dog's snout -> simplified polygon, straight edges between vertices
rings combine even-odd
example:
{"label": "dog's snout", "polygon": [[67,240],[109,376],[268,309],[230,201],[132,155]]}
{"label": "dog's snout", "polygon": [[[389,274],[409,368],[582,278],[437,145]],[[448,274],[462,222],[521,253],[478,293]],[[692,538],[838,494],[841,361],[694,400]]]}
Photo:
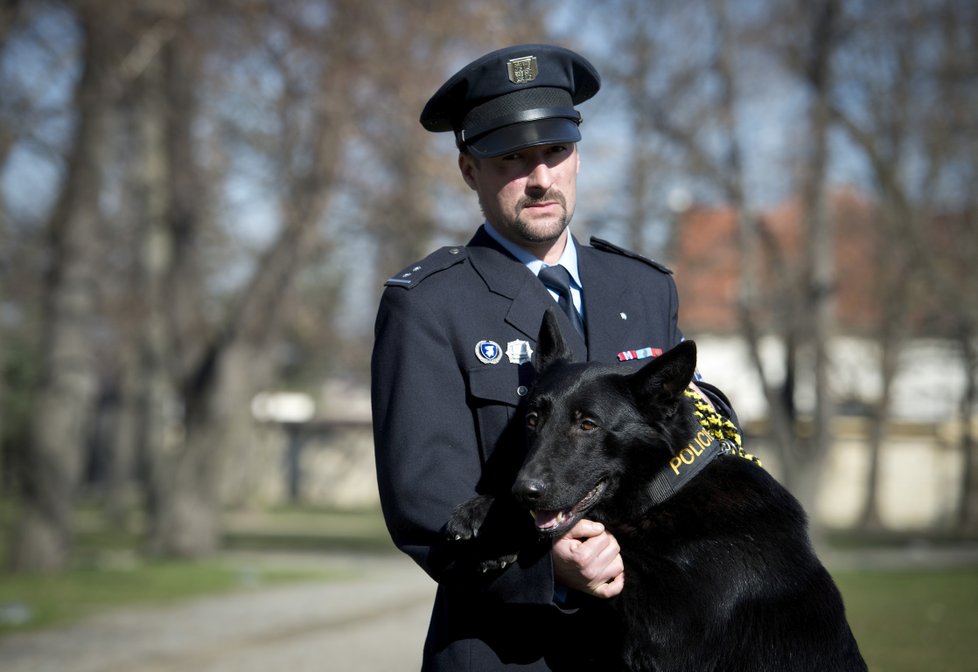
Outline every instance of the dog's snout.
{"label": "dog's snout", "polygon": [[527,502],[533,502],[542,498],[546,491],[546,485],[542,480],[534,478],[521,479],[515,483],[513,490],[514,494],[517,498]]}

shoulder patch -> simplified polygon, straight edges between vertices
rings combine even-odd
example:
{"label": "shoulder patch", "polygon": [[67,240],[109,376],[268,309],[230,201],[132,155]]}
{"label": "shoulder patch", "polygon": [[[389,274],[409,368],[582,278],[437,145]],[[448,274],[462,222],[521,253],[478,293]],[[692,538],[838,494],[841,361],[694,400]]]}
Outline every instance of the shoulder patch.
{"label": "shoulder patch", "polygon": [[590,241],[591,247],[606,252],[614,253],[640,261],[666,274],[672,274],[671,269],[655,261],[613,244],[605,240],[591,236]]}
{"label": "shoulder patch", "polygon": [[448,268],[462,261],[467,258],[467,252],[465,246],[448,246],[437,250],[423,259],[408,266],[398,273],[389,278],[385,283],[386,287],[397,286],[410,289],[432,274]]}

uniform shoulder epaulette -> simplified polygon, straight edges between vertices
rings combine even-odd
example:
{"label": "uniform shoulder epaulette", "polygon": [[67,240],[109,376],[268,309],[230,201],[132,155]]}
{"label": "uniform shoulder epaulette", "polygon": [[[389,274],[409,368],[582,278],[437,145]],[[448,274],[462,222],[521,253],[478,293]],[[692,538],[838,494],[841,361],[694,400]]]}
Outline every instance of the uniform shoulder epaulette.
{"label": "uniform shoulder epaulette", "polygon": [[672,270],[658,262],[650,259],[626,249],[622,248],[607,241],[596,237],[590,237],[590,243],[591,247],[602,251],[614,253],[634,259],[638,260],[653,267],[666,274],[672,274]]}
{"label": "uniform shoulder epaulette", "polygon": [[417,285],[426,278],[435,273],[446,269],[462,261],[467,258],[466,248],[462,246],[447,246],[435,251],[423,259],[408,266],[404,269],[391,277],[385,282],[385,286],[395,286],[404,287],[409,289]]}

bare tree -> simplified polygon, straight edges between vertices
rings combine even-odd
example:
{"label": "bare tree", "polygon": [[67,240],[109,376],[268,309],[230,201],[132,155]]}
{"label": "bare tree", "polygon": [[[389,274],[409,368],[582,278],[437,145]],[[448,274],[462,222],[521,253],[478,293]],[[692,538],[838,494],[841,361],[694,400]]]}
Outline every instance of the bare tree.
{"label": "bare tree", "polygon": [[84,39],[83,70],[75,95],[78,120],[59,201],[49,225],[49,267],[44,283],[44,328],[41,344],[42,369],[33,405],[31,435],[24,477],[21,512],[14,538],[11,561],[14,568],[57,572],[64,567],[69,557],[73,536],[72,509],[85,453],[85,445],[97,384],[91,335],[95,290],[95,229],[98,218],[102,170],[102,150],[106,145],[106,123],[112,99],[111,77],[118,65],[116,25],[105,17],[96,3],[81,3],[78,8],[79,27]]}
{"label": "bare tree", "polygon": [[[453,71],[482,53],[508,45],[542,40],[545,7],[512,2],[470,3],[458,0],[438,0],[423,4],[404,3],[395,9],[385,7],[370,19],[374,29],[368,38],[370,46],[377,54],[398,54],[397,58],[374,58],[368,66],[369,85],[363,87],[357,139],[375,167],[371,172],[354,172],[344,177],[368,205],[363,222],[377,250],[377,291],[388,276],[409,262],[426,256],[439,239],[451,238],[455,242],[470,235],[479,216],[457,171],[451,134],[434,136],[423,129],[418,120],[426,100]],[[472,210],[459,211],[459,204]]]}
{"label": "bare tree", "polygon": [[0,0],[0,51],[2,49],[8,34],[17,21],[22,8],[21,5],[21,0]]}
{"label": "bare tree", "polygon": [[[975,380],[973,350],[978,331],[978,313],[974,299],[974,264],[967,261],[977,242],[973,220],[974,202],[967,179],[974,176],[978,153],[973,139],[978,101],[970,84],[976,73],[975,29],[978,17],[972,4],[950,0],[921,6],[911,3],[894,3],[885,11],[856,14],[851,48],[844,59],[848,88],[838,93],[831,102],[832,117],[863,154],[875,184],[888,245],[898,246],[897,257],[915,261],[899,271],[908,277],[889,282],[894,293],[881,295],[880,300],[888,303],[881,325],[883,392],[874,417],[872,464],[876,464],[886,432],[888,392],[894,370],[892,363],[906,334],[924,333],[957,337],[968,374],[962,405],[961,449],[965,459],[960,520],[973,519],[975,446],[972,432]],[[869,527],[879,522],[875,483],[871,481],[861,520]],[[899,317],[889,313],[904,305],[931,306]],[[903,302],[909,291],[928,298],[921,303]],[[871,468],[870,477],[876,479],[878,471]]]}
{"label": "bare tree", "polygon": [[[193,287],[176,287],[188,277],[175,266],[193,258],[184,242],[204,232],[201,180],[193,171],[200,161],[194,150],[193,126],[200,88],[201,35],[194,35],[187,24],[164,49],[165,85],[171,105],[167,129],[168,223],[175,254],[167,276],[172,296],[186,297],[186,305],[174,305],[169,344],[183,365],[178,385],[183,408],[183,444],[177,451],[156,457],[151,486],[152,514],[151,546],[162,554],[195,556],[213,552],[220,542],[220,476],[224,462],[233,456],[236,427],[247,427],[249,400],[259,386],[268,381],[271,345],[280,334],[286,297],[316,240],[317,227],[328,207],[352,114],[346,103],[351,81],[359,69],[355,60],[357,32],[367,24],[361,20],[359,3],[335,2],[327,22],[310,28],[303,24],[300,4],[295,15],[271,5],[249,18],[246,27],[263,40],[261,22],[268,21],[287,31],[290,52],[277,54],[269,42],[269,67],[278,67],[285,83],[277,107],[282,116],[277,123],[282,131],[269,158],[281,169],[280,232],[258,258],[253,273],[227,305],[227,310],[206,337],[191,342],[179,325],[188,323],[188,311],[200,310],[199,300],[191,302]],[[304,82],[292,79],[301,73],[287,70],[293,61],[312,66],[313,77]]]}
{"label": "bare tree", "polygon": [[[738,310],[740,325],[751,361],[757,370],[769,408],[772,437],[784,460],[789,481],[792,475],[795,436],[792,410],[792,378],[774,381],[761,356],[760,343],[773,302],[788,306],[796,305],[795,296],[780,301],[764,295],[758,284],[764,266],[761,254],[764,242],[771,243],[775,239],[765,235],[763,224],[749,202],[738,113],[741,81],[738,76],[739,40],[744,27],[732,25],[726,1],[681,6],[665,2],[649,13],[647,3],[625,1],[617,3],[618,15],[627,20],[617,29],[628,49],[622,54],[616,50],[611,57],[609,70],[626,91],[622,95],[627,100],[634,126],[637,180],[645,184],[650,177],[646,138],[653,132],[666,140],[680,161],[673,169],[682,171],[693,189],[720,197],[734,210],[739,234],[736,252],[739,270]],[[648,200],[639,190],[625,197],[635,203],[630,219],[633,239]],[[786,335],[785,343],[793,343],[796,326],[790,314],[773,328]],[[782,278],[776,285],[783,292],[793,292],[798,283]],[[630,71],[616,66],[617,61],[634,65]],[[786,360],[794,361],[793,350],[787,349]],[[638,18],[647,15],[656,17],[649,23]],[[687,35],[698,35],[696,40],[686,39]]]}
{"label": "bare tree", "polygon": [[805,228],[805,268],[802,315],[809,321],[800,331],[809,335],[808,342],[813,356],[812,367],[815,397],[811,441],[804,451],[796,454],[789,472],[794,476],[794,488],[804,502],[813,502],[820,480],[820,470],[831,444],[835,399],[829,384],[830,360],[829,352],[835,331],[835,297],[836,290],[834,227],[828,211],[826,188],[829,164],[830,98],[834,89],[833,61],[839,37],[840,6],[838,0],[819,0],[818,2],[800,3],[799,8],[803,13],[801,51],[788,57],[807,86],[810,98],[807,134],[811,141],[804,157],[799,188]]}

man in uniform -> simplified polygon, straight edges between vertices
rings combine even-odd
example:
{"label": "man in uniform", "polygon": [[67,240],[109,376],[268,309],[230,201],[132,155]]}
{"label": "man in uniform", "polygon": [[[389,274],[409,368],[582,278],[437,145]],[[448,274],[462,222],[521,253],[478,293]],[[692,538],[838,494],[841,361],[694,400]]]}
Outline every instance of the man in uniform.
{"label": "man in uniform", "polygon": [[[641,360],[679,344],[677,292],[670,272],[659,264],[594,238],[584,246],[568,230],[576,201],[581,115],[574,107],[596,94],[601,83],[595,68],[577,53],[551,45],[521,45],[492,52],[463,68],[435,93],[422,112],[421,123],[428,131],[455,133],[461,177],[476,194],[486,220],[466,246],[445,247],[388,279],[377,316],[372,367],[372,397],[378,480],[385,518],[394,542],[440,583],[424,650],[424,670],[578,669],[586,663],[602,670],[602,660],[614,652],[614,621],[605,610],[606,600],[628,589],[617,541],[600,523],[584,519],[557,541],[525,547],[514,565],[479,577],[458,570],[463,544],[446,541],[442,529],[455,507],[491,485],[492,464],[519,465],[524,451],[521,403],[534,379],[532,353],[545,310],[557,303],[563,330],[578,359],[620,364],[626,372],[647,363]],[[722,414],[733,415],[725,398],[713,387],[700,383],[701,391]]]}

